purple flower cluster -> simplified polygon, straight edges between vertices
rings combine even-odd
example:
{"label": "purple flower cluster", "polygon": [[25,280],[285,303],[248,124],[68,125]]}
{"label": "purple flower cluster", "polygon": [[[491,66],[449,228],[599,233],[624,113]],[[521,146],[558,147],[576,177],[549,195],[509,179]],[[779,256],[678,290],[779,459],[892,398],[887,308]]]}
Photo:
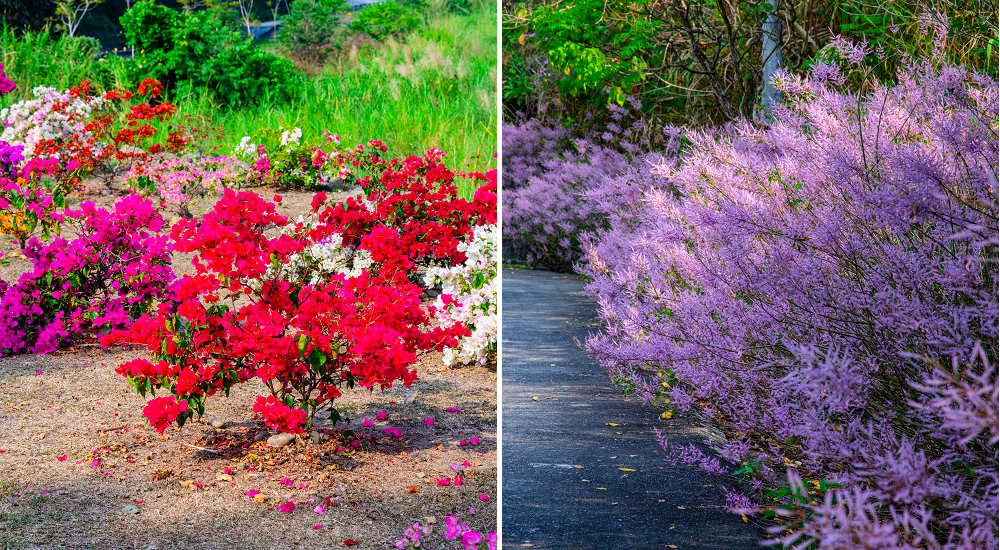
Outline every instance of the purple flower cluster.
{"label": "purple flower cluster", "polygon": [[0,180],[5,178],[13,180],[17,178],[18,166],[24,161],[23,152],[23,146],[19,145],[12,145],[4,141],[0,140]]}
{"label": "purple flower cluster", "polygon": [[134,194],[117,201],[113,211],[95,207],[92,202],[84,202],[78,210],[65,210],[66,223],[76,224],[77,239],[56,238],[45,244],[32,237],[23,252],[33,263],[33,271],[23,274],[15,285],[0,282],[0,356],[24,352],[47,353],[55,350],[70,334],[86,336],[104,327],[121,328],[150,309],[153,304],[167,295],[174,276],[169,264],[169,237],[161,233],[162,219],[151,202]]}
{"label": "purple flower cluster", "polygon": [[17,84],[7,78],[5,73],[3,70],[3,65],[4,64],[0,63],[0,97],[8,94],[17,88]]}
{"label": "purple flower cluster", "polygon": [[[839,69],[825,64],[804,78],[781,74],[777,80],[788,102],[774,110],[775,123],[765,130],[746,123],[686,134],[692,145],[658,163],[650,177],[640,161],[624,176],[590,183],[587,203],[607,214],[609,226],[584,239],[583,270],[608,330],[587,340],[587,348],[614,377],[628,379],[639,392],[657,393],[668,379],[673,404],[726,423],[735,437],[722,454],[735,462],[761,463],[750,475],[758,492],[801,484],[797,474],[838,483],[821,498],[803,505],[809,518],[774,531],[779,541],[791,547],[813,541],[821,548],[866,547],[996,548],[998,506],[998,262],[998,86],[994,80],[961,67],[913,63],[892,86],[874,83],[866,96],[841,90]],[[718,470],[720,465],[693,448],[679,449],[664,441],[673,459]],[[729,496],[731,509],[752,508],[751,501]]]}

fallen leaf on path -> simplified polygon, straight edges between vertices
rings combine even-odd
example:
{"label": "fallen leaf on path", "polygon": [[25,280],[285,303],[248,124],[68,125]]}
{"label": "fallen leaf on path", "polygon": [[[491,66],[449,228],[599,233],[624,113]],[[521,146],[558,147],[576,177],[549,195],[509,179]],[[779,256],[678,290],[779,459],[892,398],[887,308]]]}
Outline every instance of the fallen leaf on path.
{"label": "fallen leaf on path", "polygon": [[620,425],[616,423],[612,423],[608,422],[610,423],[606,423],[607,426],[616,427],[620,426]]}
{"label": "fallen leaf on path", "polygon": [[406,492],[411,493],[417,493],[418,491],[418,487],[414,485],[410,485],[408,491]]}
{"label": "fallen leaf on path", "polygon": [[634,472],[637,470],[629,468],[625,468],[621,467],[623,468],[619,468],[619,470],[629,472]]}
{"label": "fallen leaf on path", "polygon": [[540,398],[536,396],[532,398],[534,401],[538,401],[539,399]]}
{"label": "fallen leaf on path", "polygon": [[575,465],[573,467],[578,469],[582,469],[585,467],[581,465]]}
{"label": "fallen leaf on path", "polygon": [[673,418],[674,414],[673,410],[668,410],[661,414],[661,419],[669,419]]}

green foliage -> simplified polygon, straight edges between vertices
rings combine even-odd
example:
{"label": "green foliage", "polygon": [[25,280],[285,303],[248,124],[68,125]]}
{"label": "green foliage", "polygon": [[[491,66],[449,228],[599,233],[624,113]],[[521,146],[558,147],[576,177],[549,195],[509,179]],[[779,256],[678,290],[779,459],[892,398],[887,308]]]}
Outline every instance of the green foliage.
{"label": "green foliage", "polygon": [[63,90],[79,84],[81,80],[89,80],[96,90],[104,90],[120,87],[130,87],[121,60],[114,56],[101,60],[100,45],[95,39],[88,37],[53,36],[47,27],[38,32],[26,31],[18,37],[13,28],[4,26],[0,31],[0,60],[4,65],[4,72],[17,83],[18,87],[10,94],[0,98],[0,108],[32,97],[32,90],[38,86],[48,86]]}
{"label": "green foliage", "polygon": [[327,4],[332,3],[313,0],[299,0],[292,4],[291,13],[285,18],[277,39],[293,55],[318,64],[323,63],[329,54],[341,48],[343,33],[339,26],[339,17]]}
{"label": "green foliage", "polygon": [[[754,116],[762,87],[760,31],[763,18],[774,9],[783,23],[783,63],[792,72],[807,68],[838,33],[850,42],[868,42],[873,53],[865,63],[877,66],[877,76],[890,82],[910,58],[929,58],[943,44],[941,62],[962,64],[997,78],[998,12],[983,2],[957,2],[950,0],[901,0],[886,2],[819,0],[803,3],[779,3],[769,0],[746,2],[685,2],[678,0],[536,0],[520,3],[504,3],[504,111],[570,123],[588,120],[599,124],[608,103],[622,104],[629,96],[640,100],[647,115],[668,123],[701,124]],[[944,44],[938,42],[932,19],[940,12],[950,27]]]}
{"label": "green foliage", "polygon": [[190,15],[148,2],[139,2],[120,19],[127,38],[138,50],[136,58],[127,62],[127,69],[133,81],[149,78],[160,80],[167,93],[207,89],[215,93],[218,99],[231,106],[287,101],[292,98],[301,79],[290,62],[256,48],[250,40],[231,30],[216,25],[219,14],[209,11]]}
{"label": "green foliage", "polygon": [[350,25],[350,31],[367,34],[376,40],[383,40],[390,37],[405,35],[421,27],[421,18],[415,11],[401,6],[392,1],[388,1],[368,6],[357,13],[357,20]]}

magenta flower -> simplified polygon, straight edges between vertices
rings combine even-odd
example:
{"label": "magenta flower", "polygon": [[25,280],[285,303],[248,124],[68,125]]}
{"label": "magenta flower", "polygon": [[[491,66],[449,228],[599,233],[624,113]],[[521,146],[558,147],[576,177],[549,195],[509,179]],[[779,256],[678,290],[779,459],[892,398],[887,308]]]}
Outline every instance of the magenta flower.
{"label": "magenta flower", "polygon": [[370,420],[367,416],[364,420],[362,425],[365,427],[370,427],[374,426],[374,422]]}
{"label": "magenta flower", "polygon": [[376,419],[382,421],[382,420],[386,420],[389,414],[385,411],[381,411],[376,415]]}
{"label": "magenta flower", "polygon": [[287,513],[291,513],[295,508],[295,503],[291,501],[287,501],[280,505],[278,509],[282,512]]}
{"label": "magenta flower", "polygon": [[426,426],[433,426],[435,422],[433,418],[426,418],[424,422]]}

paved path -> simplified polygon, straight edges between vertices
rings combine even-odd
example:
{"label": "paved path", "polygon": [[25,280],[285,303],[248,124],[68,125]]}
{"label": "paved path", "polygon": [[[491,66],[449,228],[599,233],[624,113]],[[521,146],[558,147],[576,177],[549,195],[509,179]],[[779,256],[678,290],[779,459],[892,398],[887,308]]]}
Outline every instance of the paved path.
{"label": "paved path", "polygon": [[718,508],[721,496],[712,479],[690,469],[668,465],[652,431],[655,426],[680,443],[706,440],[708,432],[690,417],[661,420],[657,411],[618,391],[605,373],[573,341],[585,339],[594,324],[594,300],[581,294],[582,285],[577,277],[540,271],[503,270],[503,548],[530,547],[560,549],[756,549],[762,533],[736,516]]}

